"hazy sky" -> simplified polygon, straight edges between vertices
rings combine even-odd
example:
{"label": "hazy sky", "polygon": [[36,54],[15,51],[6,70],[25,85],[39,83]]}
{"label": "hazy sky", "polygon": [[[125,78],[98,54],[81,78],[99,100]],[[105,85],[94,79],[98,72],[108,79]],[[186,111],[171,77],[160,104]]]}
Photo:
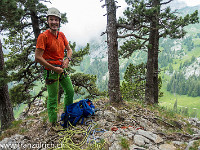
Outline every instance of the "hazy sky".
{"label": "hazy sky", "polygon": [[[106,16],[102,16],[107,13],[106,12],[106,7],[102,8],[101,6],[105,3],[105,0],[103,0],[101,3],[100,0],[51,0],[52,4],[44,3],[49,7],[55,7],[59,9],[62,13],[66,12],[67,13],[68,23],[64,25],[62,25],[61,30],[66,35],[67,39],[73,42],[76,42],[78,46],[79,45],[84,45],[88,42],[93,38],[100,37],[101,32],[104,32],[106,27]],[[117,6],[118,5],[120,6],[117,11],[118,15],[122,14],[123,11],[126,5],[125,0],[117,0],[118,2]],[[180,0],[178,1],[183,1],[189,6],[193,6],[198,5],[200,4],[200,0]]]}

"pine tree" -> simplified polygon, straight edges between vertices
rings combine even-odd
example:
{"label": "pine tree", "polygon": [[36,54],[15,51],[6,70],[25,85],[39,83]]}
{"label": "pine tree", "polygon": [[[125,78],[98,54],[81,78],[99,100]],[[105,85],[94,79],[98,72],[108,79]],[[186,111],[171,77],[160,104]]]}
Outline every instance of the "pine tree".
{"label": "pine tree", "polygon": [[124,78],[124,82],[123,80],[121,88],[122,95],[124,99],[129,100],[135,99],[144,100],[145,88],[145,78],[146,70],[145,72],[146,65],[143,63],[136,66],[135,66],[131,63],[130,63],[125,72]]}
{"label": "pine tree", "polygon": [[148,50],[147,66],[146,85],[145,96],[146,102],[151,104],[158,103],[158,72],[159,74],[158,65],[159,40],[159,39],[167,37],[174,38],[179,38],[183,37],[186,33],[184,27],[190,24],[198,23],[198,11],[196,11],[190,15],[189,14],[184,17],[180,16],[179,17],[175,15],[175,12],[171,12],[170,7],[160,10],[161,6],[169,3],[173,0],[144,0],[146,1],[140,0],[125,0],[129,6],[124,12],[124,17],[119,19],[118,29],[119,28],[126,33],[117,37],[125,38],[126,37],[130,37],[130,40],[124,43],[125,47],[122,47],[120,51],[120,55],[125,58],[130,57],[135,50]]}
{"label": "pine tree", "polygon": [[107,9],[107,30],[106,28],[107,36],[108,54],[108,67],[109,73],[108,90],[109,98],[111,103],[121,103],[122,99],[120,89],[120,82],[119,69],[118,50],[118,43],[117,39],[118,35],[117,31],[116,12],[116,7],[115,0],[105,0],[106,5]]}
{"label": "pine tree", "polygon": [[[1,129],[3,130],[7,128],[15,119],[14,117],[12,105],[9,97],[7,81],[7,72],[5,69],[4,62],[4,58],[1,40],[0,41],[0,83],[0,113]],[[1,12],[0,21],[1,22],[0,31],[1,33],[11,27],[15,26],[15,22],[19,19],[22,13],[21,9],[19,9],[17,8],[17,4],[15,0],[1,0],[0,14]]]}
{"label": "pine tree", "polygon": [[[0,80],[2,85],[0,87],[0,113],[1,129],[3,130],[7,128],[12,122],[13,121],[15,120],[13,112],[12,104],[11,104],[8,91],[8,85],[5,83],[2,84],[3,81],[4,83],[4,78],[2,78],[2,75]],[[3,71],[0,73],[4,73],[4,60],[2,47],[1,40],[0,43],[0,61],[1,59],[0,64],[0,71]]]}

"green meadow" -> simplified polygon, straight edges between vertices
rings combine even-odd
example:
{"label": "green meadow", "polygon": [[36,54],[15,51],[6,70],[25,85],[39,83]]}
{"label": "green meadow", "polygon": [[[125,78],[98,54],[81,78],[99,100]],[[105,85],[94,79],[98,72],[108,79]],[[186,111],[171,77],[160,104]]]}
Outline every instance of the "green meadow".
{"label": "green meadow", "polygon": [[164,91],[164,96],[159,99],[159,105],[164,107],[168,109],[172,109],[173,111],[174,105],[177,99],[177,108],[180,112],[180,110],[188,109],[188,113],[190,117],[191,114],[193,118],[195,116],[199,118],[200,118],[200,97],[188,97],[187,95],[183,95],[173,94],[167,91],[165,86],[163,86],[162,91],[163,93]]}

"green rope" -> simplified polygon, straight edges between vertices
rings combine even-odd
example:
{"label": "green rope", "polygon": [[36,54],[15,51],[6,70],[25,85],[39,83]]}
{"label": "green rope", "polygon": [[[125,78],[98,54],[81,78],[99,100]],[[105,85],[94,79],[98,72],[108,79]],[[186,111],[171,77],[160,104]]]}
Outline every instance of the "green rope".
{"label": "green rope", "polygon": [[[88,126],[86,130],[75,127],[69,122],[69,123],[72,128],[70,131],[69,127],[64,131],[59,133],[60,136],[64,135],[64,137],[59,139],[59,148],[54,149],[57,150],[83,150],[85,149],[82,149],[82,147],[85,143],[86,145],[87,139],[90,133],[95,127],[95,125],[93,125],[90,129],[90,125]],[[100,150],[102,149],[105,143],[105,141],[101,142],[102,143],[98,143],[94,140],[92,140],[88,143],[88,147],[85,150]],[[72,137],[76,134],[85,134],[85,135],[81,142],[77,144],[73,142]],[[91,143],[94,142],[93,144]]]}

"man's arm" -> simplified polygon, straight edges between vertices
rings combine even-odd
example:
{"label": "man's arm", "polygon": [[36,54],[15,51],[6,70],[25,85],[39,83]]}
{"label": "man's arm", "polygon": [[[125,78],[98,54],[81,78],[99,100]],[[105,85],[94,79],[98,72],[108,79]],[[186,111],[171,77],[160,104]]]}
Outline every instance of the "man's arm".
{"label": "man's arm", "polygon": [[63,68],[68,68],[69,61],[71,61],[72,54],[72,50],[69,45],[69,43],[66,47],[67,51],[67,57],[64,61],[63,64]]}
{"label": "man's arm", "polygon": [[42,56],[43,56],[44,50],[36,48],[35,53],[35,61],[39,63],[47,68],[49,68],[49,69],[54,71],[55,72],[59,73],[59,74],[63,72],[63,69],[59,67],[56,67],[47,62]]}

